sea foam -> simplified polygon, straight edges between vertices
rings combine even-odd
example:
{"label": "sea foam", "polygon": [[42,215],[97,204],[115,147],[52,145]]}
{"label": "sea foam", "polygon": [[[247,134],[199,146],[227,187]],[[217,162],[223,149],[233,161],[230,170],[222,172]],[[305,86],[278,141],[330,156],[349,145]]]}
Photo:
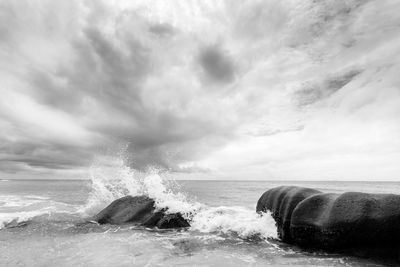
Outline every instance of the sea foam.
{"label": "sea foam", "polygon": [[0,229],[2,229],[8,227],[16,226],[24,222],[26,222],[30,220],[35,217],[45,215],[50,215],[50,212],[54,212],[56,210],[49,208],[46,208],[42,209],[31,211],[14,212],[10,213],[0,213]]}
{"label": "sea foam", "polygon": [[115,161],[113,166],[109,166],[105,169],[102,167],[93,168],[91,175],[92,185],[92,189],[86,206],[81,209],[81,212],[87,215],[93,215],[98,212],[114,200],[127,195],[146,195],[154,199],[156,208],[161,209],[167,209],[167,212],[175,213],[180,212],[191,224],[190,231],[196,231],[204,233],[231,234],[235,235],[241,238],[250,238],[256,236],[263,238],[276,238],[276,229],[274,221],[269,213],[262,216],[249,208],[237,206],[221,206],[217,207],[209,206],[193,200],[184,193],[177,190],[176,184],[171,181],[166,179],[154,169],[150,172],[144,173],[133,170],[123,164],[123,160]]}

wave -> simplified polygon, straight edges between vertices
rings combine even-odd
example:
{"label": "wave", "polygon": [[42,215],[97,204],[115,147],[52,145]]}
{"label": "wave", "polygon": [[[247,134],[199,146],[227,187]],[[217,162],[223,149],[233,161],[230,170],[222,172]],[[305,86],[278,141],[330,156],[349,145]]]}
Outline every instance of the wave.
{"label": "wave", "polygon": [[156,168],[146,173],[134,170],[125,165],[123,159],[118,159],[108,163],[110,164],[106,167],[102,166],[92,166],[90,173],[90,178],[92,186],[87,203],[79,211],[89,216],[98,212],[115,199],[128,195],[147,195],[156,200],[156,206],[161,209],[168,207],[169,212],[180,212],[184,214],[191,213],[195,210],[200,208],[201,204],[187,201],[187,196],[180,192],[175,192],[176,184],[161,177]]}
{"label": "wave", "polygon": [[39,204],[45,201],[49,200],[49,198],[48,197],[33,195],[20,196],[18,195],[1,195],[0,198],[0,211],[2,207],[3,208],[11,208],[26,207],[35,204]]}
{"label": "wave", "polygon": [[221,206],[219,207],[209,207],[195,214],[191,222],[191,229],[206,233],[211,233],[234,234],[244,239],[256,237],[267,238],[277,238],[275,223],[270,214],[263,214],[262,216],[253,211],[243,207],[231,207]]}
{"label": "wave", "polygon": [[75,215],[79,209],[77,206],[61,202],[53,201],[49,197],[34,195],[0,195],[0,229],[14,227],[22,225],[34,219],[45,215],[49,218],[55,219],[56,218],[62,219],[67,217],[65,215]]}
{"label": "wave", "polygon": [[241,238],[251,238],[257,236],[263,238],[276,238],[277,233],[275,223],[270,214],[263,214],[263,216],[245,207],[233,206],[229,207],[225,206],[213,207],[192,200],[185,194],[179,191],[178,185],[173,181],[165,179],[154,169],[148,173],[144,173],[133,170],[123,164],[123,160],[114,161],[114,166],[105,168],[99,167],[93,168],[91,173],[92,189],[86,205],[79,211],[88,216],[94,215],[115,199],[128,195],[147,195],[155,200],[155,204],[158,209],[168,208],[167,212],[174,213],[179,212],[187,219],[191,222],[191,226],[190,231],[196,231],[204,233],[231,234],[235,235]]}
{"label": "wave", "polygon": [[34,218],[39,216],[46,215],[50,215],[51,212],[56,210],[49,208],[45,208],[40,210],[28,211],[15,212],[7,213],[0,213],[0,230],[4,228],[8,228],[18,226],[29,221]]}
{"label": "wave", "polygon": [[155,200],[156,209],[167,209],[166,213],[181,213],[191,224],[189,231],[193,232],[208,233],[223,235],[229,235],[245,239],[256,237],[267,238],[276,238],[276,229],[274,221],[269,214],[260,215],[248,208],[239,206],[221,206],[217,207],[209,206],[194,200],[180,190],[179,185],[172,180],[166,179],[155,169],[145,173],[134,170],[126,166],[122,160],[114,160],[106,167],[99,167],[95,166],[91,168],[91,190],[85,205],[75,205],[57,202],[46,196],[30,195],[6,195],[0,196],[0,229],[17,226],[22,223],[30,221],[40,216],[47,215],[46,220],[77,218],[90,218],[111,203],[115,199],[128,195],[146,195]]}

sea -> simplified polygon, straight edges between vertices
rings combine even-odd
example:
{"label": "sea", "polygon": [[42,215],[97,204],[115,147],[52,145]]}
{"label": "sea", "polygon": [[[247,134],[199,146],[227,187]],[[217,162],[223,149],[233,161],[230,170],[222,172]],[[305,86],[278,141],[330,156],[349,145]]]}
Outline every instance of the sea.
{"label": "sea", "polygon": [[[383,262],[320,251],[309,251],[282,243],[277,236],[275,224],[270,214],[260,215],[256,213],[255,208],[258,198],[268,189],[282,185],[296,185],[314,188],[326,192],[358,191],[376,193],[400,193],[400,182],[302,181],[177,181],[165,178],[161,175],[153,173],[134,177],[130,174],[117,179],[98,178],[86,180],[0,180],[0,266],[220,266],[384,266]],[[168,230],[148,229],[132,225],[101,225],[84,223],[115,199],[127,195],[139,195],[145,194],[156,199],[156,204],[158,208],[168,207],[173,211],[179,211],[191,221],[191,228],[178,230]]]}

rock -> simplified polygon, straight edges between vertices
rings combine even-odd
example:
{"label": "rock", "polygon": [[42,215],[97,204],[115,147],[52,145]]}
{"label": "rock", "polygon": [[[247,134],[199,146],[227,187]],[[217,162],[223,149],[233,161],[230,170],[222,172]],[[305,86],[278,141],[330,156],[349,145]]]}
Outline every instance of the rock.
{"label": "rock", "polygon": [[360,247],[371,246],[397,246],[400,242],[400,196],[389,194],[369,194],[363,193],[350,192],[341,194],[320,194],[309,197],[302,202],[298,204],[292,215],[291,226],[291,233],[297,244],[304,246],[313,246],[331,248]]}
{"label": "rock", "polygon": [[274,188],[265,192],[258,201],[256,209],[257,213],[262,212],[270,211],[277,224],[278,234],[282,241],[289,243],[293,242],[292,241],[292,237],[290,231],[290,225],[292,213],[295,208],[296,208],[297,204],[306,198],[322,192],[317,190],[306,188],[291,186],[290,187],[284,186],[280,187]]}
{"label": "rock", "polygon": [[156,226],[161,229],[177,228],[182,227],[190,227],[189,223],[183,218],[181,214],[177,213],[173,214],[168,214],[164,216],[157,222]]}
{"label": "rock", "polygon": [[312,247],[320,249],[339,250],[365,255],[369,253],[383,253],[392,256],[400,260],[400,195],[386,194],[372,194],[349,192],[340,194],[330,193],[323,193],[317,190],[307,188],[287,186],[270,189],[262,195],[257,204],[257,212],[270,211],[277,224],[278,234],[284,242],[295,244],[304,247]]}
{"label": "rock", "polygon": [[157,227],[161,229],[174,228],[188,227],[191,225],[178,213],[167,214],[165,210],[156,210],[154,206],[155,202],[154,200],[146,196],[126,196],[114,201],[108,206],[91,219],[101,224],[119,224],[132,223],[151,228],[153,227]]}
{"label": "rock", "polygon": [[151,218],[154,213],[154,200],[151,199],[145,196],[138,196],[134,197],[130,196],[126,196],[121,198],[114,201],[93,218],[93,220],[101,224],[109,223],[110,224],[120,224],[132,222],[137,223],[143,223]]}

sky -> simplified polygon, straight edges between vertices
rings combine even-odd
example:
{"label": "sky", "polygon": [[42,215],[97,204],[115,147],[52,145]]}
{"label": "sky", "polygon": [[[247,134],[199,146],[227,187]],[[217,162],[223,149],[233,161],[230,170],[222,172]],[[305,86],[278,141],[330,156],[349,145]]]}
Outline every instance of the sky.
{"label": "sky", "polygon": [[204,0],[106,1],[0,0],[0,179],[87,179],[92,166],[113,166],[119,162],[138,172],[157,170],[177,179],[305,180],[400,180],[400,1],[334,0],[315,1],[309,0],[272,0],[216,1]]}

